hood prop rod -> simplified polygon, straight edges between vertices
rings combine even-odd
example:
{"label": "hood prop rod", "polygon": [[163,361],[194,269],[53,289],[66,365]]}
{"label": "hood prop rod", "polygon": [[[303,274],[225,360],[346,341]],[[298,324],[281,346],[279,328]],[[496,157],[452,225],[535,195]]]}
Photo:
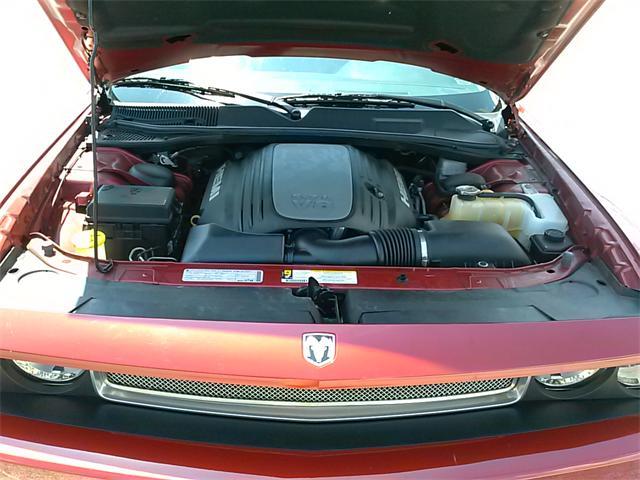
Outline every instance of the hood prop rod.
{"label": "hood prop rod", "polygon": [[96,88],[95,61],[97,56],[98,46],[98,34],[94,26],[93,19],[93,0],[88,0],[88,21],[90,30],[93,35],[93,41],[91,53],[89,59],[90,85],[91,102],[90,123],[91,141],[93,172],[93,200],[92,205],[93,227],[93,246],[94,264],[97,271],[103,274],[108,273],[113,267],[113,261],[108,259],[103,263],[99,258],[99,234],[99,210],[98,191],[99,187],[98,180],[98,169],[96,136],[97,125]]}

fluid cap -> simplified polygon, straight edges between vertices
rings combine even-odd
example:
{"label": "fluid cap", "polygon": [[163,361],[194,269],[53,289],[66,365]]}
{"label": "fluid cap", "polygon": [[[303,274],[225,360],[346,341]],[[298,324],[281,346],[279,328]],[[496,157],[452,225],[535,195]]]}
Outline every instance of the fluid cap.
{"label": "fluid cap", "polygon": [[559,243],[564,241],[565,237],[565,233],[560,230],[556,229],[547,229],[544,233],[544,237],[547,241],[555,243]]}
{"label": "fluid cap", "polygon": [[481,190],[474,186],[470,185],[463,185],[456,187],[456,193],[460,199],[465,200],[474,200],[481,191]]}

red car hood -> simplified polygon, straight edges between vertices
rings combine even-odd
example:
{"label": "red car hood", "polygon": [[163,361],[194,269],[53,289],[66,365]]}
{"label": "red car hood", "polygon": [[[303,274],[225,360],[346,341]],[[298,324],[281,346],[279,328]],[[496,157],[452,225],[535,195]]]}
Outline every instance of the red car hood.
{"label": "red car hood", "polygon": [[[513,102],[525,94],[597,8],[604,0],[543,0],[429,1],[373,0],[312,2],[259,0],[233,1],[164,1],[156,0],[126,1],[94,0],[94,23],[99,39],[99,52],[96,62],[97,77],[103,81],[110,81],[138,72],[178,63],[205,56],[242,54],[253,56],[319,56],[356,59],[394,61],[418,65],[484,85],[500,95],[506,102]],[[87,71],[88,50],[93,42],[87,19],[87,0],[39,0],[80,67]]]}

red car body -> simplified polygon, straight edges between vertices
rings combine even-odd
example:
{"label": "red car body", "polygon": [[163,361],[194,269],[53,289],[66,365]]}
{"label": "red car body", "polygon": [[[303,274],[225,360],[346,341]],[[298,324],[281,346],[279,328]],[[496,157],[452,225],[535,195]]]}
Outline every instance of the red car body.
{"label": "red car body", "polygon": [[[310,327],[283,323],[185,321],[166,318],[121,317],[2,309],[0,313],[0,358],[66,365],[83,369],[201,381],[298,388],[319,389],[413,385],[541,375],[550,372],[608,368],[640,363],[640,316],[548,322],[404,325],[321,325],[321,330],[340,339],[335,362],[321,369],[308,364],[300,355],[300,338]],[[559,427],[442,442],[370,448],[308,450],[215,444],[79,426],[5,414],[0,404],[0,460],[37,469],[99,478],[338,478],[355,477],[460,479],[539,478],[637,478],[640,465],[640,419],[639,412]],[[569,2],[555,29],[546,32],[535,56],[522,63],[505,63],[463,55],[453,56],[433,45],[456,43],[446,38],[428,38],[423,50],[295,41],[197,42],[188,37],[158,46],[107,45],[100,51],[95,71],[102,82],[124,77],[134,69],[144,70],[197,57],[226,54],[313,56],[400,61],[424,66],[482,84],[499,94],[513,109],[518,137],[555,188],[574,235],[588,250],[576,251],[572,261],[561,261],[507,270],[355,267],[361,280],[358,288],[385,290],[453,290],[526,287],[568,278],[587,258],[600,258],[620,283],[630,289],[640,290],[640,255],[591,194],[518,116],[514,102],[523,97],[602,2],[587,0]],[[83,111],[3,200],[0,227],[0,256],[23,242],[30,232],[42,231],[48,196],[85,123]],[[181,276],[184,265],[120,262],[103,278],[85,263],[65,260],[56,267],[63,269],[85,268],[87,276],[116,281],[187,287]],[[39,0],[80,67],[86,72],[90,39],[84,22],[65,0]],[[281,265],[264,265],[264,287],[289,288],[280,282]],[[227,263],[222,268],[242,268]]]}

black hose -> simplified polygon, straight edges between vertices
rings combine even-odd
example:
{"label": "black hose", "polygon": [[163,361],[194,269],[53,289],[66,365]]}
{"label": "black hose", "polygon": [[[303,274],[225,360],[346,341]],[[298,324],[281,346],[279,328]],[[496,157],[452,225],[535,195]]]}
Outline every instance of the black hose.
{"label": "black hose", "polygon": [[227,230],[212,224],[193,226],[182,258],[182,262],[212,262],[273,263],[319,265],[358,265],[408,267],[462,267],[493,266],[500,268],[518,267],[530,264],[530,259],[515,239],[500,225],[487,222],[433,220],[424,222],[424,228],[407,228],[379,230],[344,239],[332,239],[325,229],[299,230],[286,240],[283,234],[251,234]]}
{"label": "black hose", "polygon": [[416,266],[426,266],[426,253],[421,250],[426,248],[426,239],[420,237],[425,233],[419,229],[403,228],[374,231],[367,235],[362,235],[346,239],[338,240],[328,239],[323,232],[317,230],[301,232],[294,240],[295,248],[291,251],[291,255],[286,261],[297,264],[306,263],[352,265]]}
{"label": "black hose", "polygon": [[374,231],[370,232],[369,236],[374,244],[380,265],[395,266],[426,266],[426,251],[422,252],[422,244],[426,248],[426,240],[423,236],[424,232],[416,229],[405,228],[403,229],[394,229]]}
{"label": "black hose", "polygon": [[283,262],[294,264],[360,265],[372,265],[406,267],[434,266],[449,267],[475,267],[481,265],[490,265],[501,268],[529,265],[530,261],[523,249],[500,225],[484,222],[456,221],[437,221],[425,222],[425,229],[410,228],[377,230],[368,234],[340,240],[333,240],[320,230],[302,231],[292,239],[292,243],[286,250]]}
{"label": "black hose", "polygon": [[528,203],[531,207],[534,213],[537,218],[542,218],[533,199],[526,195],[521,193],[513,192],[481,192],[474,196],[482,198],[512,198],[522,200]]}
{"label": "black hose", "polygon": [[334,240],[327,238],[320,231],[304,231],[294,239],[295,247],[289,253],[289,258],[284,260],[288,263],[301,264],[306,263],[344,265],[379,265],[379,258],[370,237],[365,235],[339,240]]}

